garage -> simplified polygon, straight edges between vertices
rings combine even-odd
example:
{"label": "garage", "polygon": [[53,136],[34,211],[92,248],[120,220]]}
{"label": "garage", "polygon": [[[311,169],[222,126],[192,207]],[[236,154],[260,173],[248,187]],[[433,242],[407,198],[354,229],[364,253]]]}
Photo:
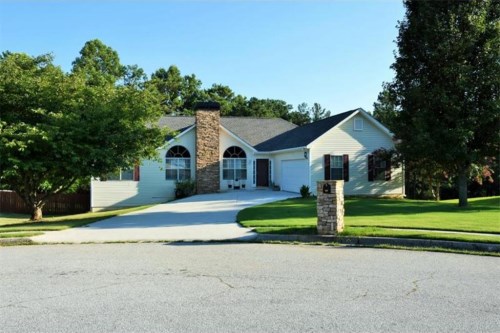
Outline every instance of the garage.
{"label": "garage", "polygon": [[281,190],[286,191],[300,193],[300,189],[303,184],[309,186],[309,178],[308,161],[304,159],[296,160],[283,160],[281,166]]}

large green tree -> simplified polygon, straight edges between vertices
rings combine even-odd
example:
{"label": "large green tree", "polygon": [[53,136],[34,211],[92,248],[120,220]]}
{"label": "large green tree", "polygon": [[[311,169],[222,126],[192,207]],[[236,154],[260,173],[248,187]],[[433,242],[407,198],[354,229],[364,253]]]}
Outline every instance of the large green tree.
{"label": "large green tree", "polygon": [[197,79],[194,74],[190,75],[182,76],[178,67],[172,64],[168,69],[160,68],[152,74],[149,85],[155,87],[161,94],[163,98],[162,103],[165,114],[178,115],[192,114],[195,104],[200,101],[207,99],[206,95],[201,90],[201,81]]}
{"label": "large green tree", "polygon": [[122,65],[117,52],[110,47],[106,45],[98,39],[94,39],[85,43],[84,47],[80,50],[80,56],[75,59],[72,70],[75,73],[83,73],[88,84],[95,85],[100,85],[114,83],[125,75],[128,69]]}
{"label": "large green tree", "polygon": [[100,75],[93,67],[87,71],[80,67],[74,69],[73,73],[66,73],[53,64],[52,57],[48,55],[33,57],[20,53],[5,53],[0,59],[0,182],[15,190],[32,209],[31,220],[41,220],[43,207],[48,198],[69,188],[76,180],[101,175],[132,166],[142,158],[152,158],[156,156],[156,148],[162,144],[164,139],[163,131],[156,126],[158,118],[161,114],[160,99],[156,91],[138,88],[135,84],[117,84],[118,77],[113,81],[106,70]]}
{"label": "large green tree", "polygon": [[397,39],[398,50],[393,67],[397,73],[392,86],[397,96],[397,103],[401,110],[398,114],[397,125],[393,129],[399,142],[398,148],[406,159],[420,161],[431,159],[448,174],[456,176],[458,183],[460,206],[467,206],[467,182],[473,165],[482,162],[486,156],[498,156],[499,149],[500,113],[500,2],[494,0],[444,1],[427,1],[405,0],[404,4],[406,8],[406,16],[399,26],[399,35]]}

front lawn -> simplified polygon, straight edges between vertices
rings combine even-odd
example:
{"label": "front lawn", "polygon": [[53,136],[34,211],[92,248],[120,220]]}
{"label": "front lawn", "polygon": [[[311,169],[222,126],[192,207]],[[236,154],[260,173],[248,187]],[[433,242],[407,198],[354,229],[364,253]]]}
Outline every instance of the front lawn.
{"label": "front lawn", "polygon": [[72,215],[52,216],[44,217],[41,222],[35,222],[29,221],[29,215],[0,213],[0,238],[7,238],[28,237],[38,235],[43,233],[43,231],[53,231],[66,229],[86,225],[101,220],[150,207],[151,206],[140,206],[136,207],[98,212],[92,212]]}
{"label": "front lawn", "polygon": [[[345,202],[345,230],[341,235],[348,236],[370,236],[393,237],[422,238],[490,242],[500,242],[500,236],[447,233],[441,231],[449,231],[500,234],[500,197],[490,197],[486,198],[475,198],[469,199],[469,208],[459,208],[456,200],[449,200],[438,202],[430,201],[358,198],[347,198]],[[316,198],[295,198],[245,209],[238,214],[238,220],[243,226],[250,227],[261,233],[316,234]]]}

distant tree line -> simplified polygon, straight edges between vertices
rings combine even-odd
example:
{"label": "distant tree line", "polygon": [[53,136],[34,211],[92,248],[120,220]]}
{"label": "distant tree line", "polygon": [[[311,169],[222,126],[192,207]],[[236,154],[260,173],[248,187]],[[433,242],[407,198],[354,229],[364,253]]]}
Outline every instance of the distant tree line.
{"label": "distant tree line", "polygon": [[98,84],[99,80],[118,81],[125,85],[135,86],[141,88],[155,88],[161,95],[161,107],[165,115],[193,115],[197,102],[212,101],[218,102],[221,106],[221,115],[226,116],[259,117],[276,117],[285,119],[298,125],[302,125],[331,116],[331,112],[322,107],[319,103],[315,103],[310,107],[305,103],[299,104],[296,109],[290,104],[285,101],[277,99],[262,99],[254,97],[248,98],[240,94],[235,93],[229,86],[215,83],[209,88],[202,88],[202,82],[195,74],[183,75],[177,66],[171,64],[167,69],[159,68],[149,76],[138,65],[128,66],[121,65],[117,52],[96,39],[87,42],[81,51],[80,56],[73,62],[73,71],[79,71],[85,69],[91,83]]}
{"label": "distant tree line", "polygon": [[221,106],[221,115],[226,116],[257,117],[273,117],[282,118],[298,125],[302,125],[328,117],[332,114],[322,106],[318,103],[314,103],[311,108],[305,103],[299,104],[295,110],[291,104],[282,100],[276,99],[261,99],[254,97],[248,98],[242,95],[236,93],[228,86],[220,84],[213,84],[210,88],[202,89],[202,81],[197,78],[195,74],[186,75],[182,75],[178,67],[172,64],[168,69],[162,68],[155,71],[148,81],[146,76],[143,76],[143,84],[154,86],[162,95],[162,107],[165,114],[172,115],[194,115],[196,103],[204,101],[213,101],[218,102]]}

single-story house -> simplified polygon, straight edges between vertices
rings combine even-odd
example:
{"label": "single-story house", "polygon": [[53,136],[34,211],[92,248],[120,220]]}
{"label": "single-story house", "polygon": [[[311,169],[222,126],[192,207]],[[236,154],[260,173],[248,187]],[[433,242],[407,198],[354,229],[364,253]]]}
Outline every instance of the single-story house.
{"label": "single-story house", "polygon": [[132,170],[123,170],[114,176],[101,179],[96,178],[91,181],[91,206],[93,210],[164,202],[174,198],[176,182],[186,180],[195,180],[198,194],[226,191],[249,190],[279,185],[281,190],[298,193],[302,185],[307,185],[314,194],[317,181],[328,179],[345,181],[344,191],[346,195],[388,196],[404,196],[404,182],[401,168],[391,168],[389,161],[380,160],[371,153],[380,148],[390,149],[394,146],[393,137],[390,131],[361,108],[342,113],[299,127],[287,121],[277,118],[221,117],[219,109],[212,104],[204,103],[196,112],[196,116],[165,116],[160,119],[160,125],[175,131],[176,135],[167,139],[163,147],[157,148],[160,161],[146,160]]}

